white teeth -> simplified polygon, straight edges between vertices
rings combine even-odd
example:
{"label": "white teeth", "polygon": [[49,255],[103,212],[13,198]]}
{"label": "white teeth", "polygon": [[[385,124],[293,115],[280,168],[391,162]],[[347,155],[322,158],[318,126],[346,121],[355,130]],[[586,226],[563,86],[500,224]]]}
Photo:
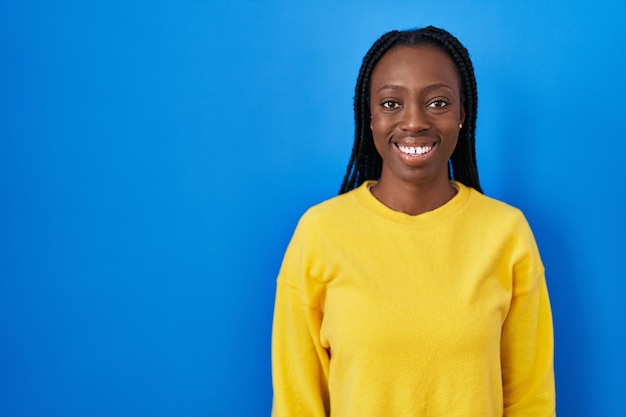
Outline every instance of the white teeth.
{"label": "white teeth", "polygon": [[398,147],[403,153],[411,155],[422,155],[428,152],[432,149],[432,146],[420,146],[416,147],[408,146],[398,145]]}

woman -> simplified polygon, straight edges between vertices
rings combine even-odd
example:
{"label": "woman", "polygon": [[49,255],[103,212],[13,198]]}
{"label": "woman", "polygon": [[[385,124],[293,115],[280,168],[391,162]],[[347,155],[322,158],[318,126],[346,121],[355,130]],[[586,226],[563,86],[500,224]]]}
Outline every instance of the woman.
{"label": "woman", "polygon": [[331,416],[335,417],[402,416],[464,417],[515,416],[551,417],[555,415],[552,320],[543,267],[531,230],[521,211],[481,194],[474,151],[477,98],[475,78],[467,50],[445,30],[430,27],[419,30],[387,33],[376,42],[365,56],[357,82],[355,98],[356,135],[351,159],[339,195],[308,210],[300,220],[286,253],[277,282],[272,351],[274,393],[273,416]]}

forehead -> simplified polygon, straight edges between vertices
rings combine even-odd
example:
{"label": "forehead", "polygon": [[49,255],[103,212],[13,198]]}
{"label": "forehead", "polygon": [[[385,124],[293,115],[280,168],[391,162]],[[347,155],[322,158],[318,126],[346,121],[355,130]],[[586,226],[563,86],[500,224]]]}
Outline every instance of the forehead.
{"label": "forehead", "polygon": [[372,74],[371,81],[371,87],[373,88],[374,84],[391,82],[398,83],[406,83],[421,82],[425,83],[436,82],[443,82],[450,83],[458,88],[459,82],[456,68],[452,60],[447,53],[435,47],[428,45],[420,45],[418,46],[402,46],[394,47],[385,54],[376,65]]}

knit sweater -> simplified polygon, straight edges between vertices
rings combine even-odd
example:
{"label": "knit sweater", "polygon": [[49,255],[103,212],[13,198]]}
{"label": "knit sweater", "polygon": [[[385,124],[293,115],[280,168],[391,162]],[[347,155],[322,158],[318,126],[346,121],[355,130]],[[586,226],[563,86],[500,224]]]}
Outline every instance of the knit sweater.
{"label": "knit sweater", "polygon": [[555,417],[552,319],[542,262],[529,225],[520,211],[456,182],[459,191],[446,205],[414,217],[388,208],[371,195],[368,183],[311,208],[301,218],[285,254],[277,282],[272,342],[273,417],[497,417]]}

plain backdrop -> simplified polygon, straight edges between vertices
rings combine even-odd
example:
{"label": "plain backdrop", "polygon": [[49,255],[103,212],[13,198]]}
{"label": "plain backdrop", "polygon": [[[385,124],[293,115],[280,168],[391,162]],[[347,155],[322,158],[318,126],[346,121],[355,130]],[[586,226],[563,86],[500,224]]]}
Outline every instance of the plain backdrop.
{"label": "plain backdrop", "polygon": [[626,375],[624,237],[626,233],[623,172],[626,149],[625,119],[626,5],[620,1],[364,1],[106,1],[0,1],[0,417],[108,416],[269,416],[271,405],[270,339],[276,274],[295,223],[307,207],[337,194],[353,143],[352,91],[363,55],[385,31],[435,25],[451,30],[471,52],[479,87],[477,150],[480,174],[485,193],[521,208],[528,217],[543,256],[554,313],[558,412],[560,416],[623,416]]}

